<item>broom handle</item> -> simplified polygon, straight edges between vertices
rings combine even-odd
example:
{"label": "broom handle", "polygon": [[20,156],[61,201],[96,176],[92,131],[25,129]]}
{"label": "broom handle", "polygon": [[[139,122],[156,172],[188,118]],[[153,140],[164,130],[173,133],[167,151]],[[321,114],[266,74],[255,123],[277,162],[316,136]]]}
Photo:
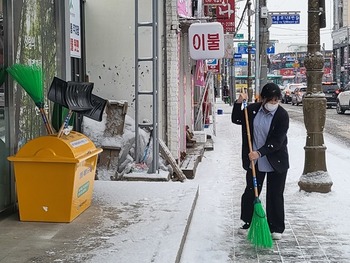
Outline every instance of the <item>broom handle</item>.
{"label": "broom handle", "polygon": [[[253,151],[252,148],[251,136],[249,122],[248,118],[248,114],[247,107],[244,107],[244,111],[246,123],[247,134],[248,140],[249,151],[250,153]],[[252,159],[251,164],[253,179],[254,193],[256,198],[258,198],[259,195],[258,192],[257,184],[256,173],[254,159],[253,161]]]}
{"label": "broom handle", "polygon": [[73,113],[73,111],[71,110],[69,110],[68,114],[67,114],[65,119],[61,126],[57,135],[58,139],[59,138],[62,136],[63,132],[64,129],[66,125],[68,126],[69,121]]}
{"label": "broom handle", "polygon": [[47,132],[49,135],[54,133],[53,132],[53,131],[49,123],[44,109],[43,108],[39,108],[42,118],[46,128]]}

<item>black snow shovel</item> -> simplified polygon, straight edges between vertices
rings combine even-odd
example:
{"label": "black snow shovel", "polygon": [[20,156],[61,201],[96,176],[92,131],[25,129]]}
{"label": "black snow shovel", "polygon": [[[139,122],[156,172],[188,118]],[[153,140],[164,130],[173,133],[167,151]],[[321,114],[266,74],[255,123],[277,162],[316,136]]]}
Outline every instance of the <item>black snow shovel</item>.
{"label": "black snow shovel", "polygon": [[62,134],[64,129],[68,124],[71,117],[74,112],[81,114],[84,116],[91,118],[97,121],[101,121],[104,109],[106,105],[107,101],[97,96],[92,94],[93,83],[83,82],[67,82],[56,77],[54,77],[48,93],[48,99],[60,105],[69,109],[69,111],[58,133],[59,138]]}
{"label": "black snow shovel", "polygon": [[107,100],[104,99],[93,94],[92,93],[91,99],[93,107],[92,109],[84,111],[79,112],[79,114],[81,114],[84,116],[100,122],[101,120],[102,122],[102,118],[105,107],[107,103]]}

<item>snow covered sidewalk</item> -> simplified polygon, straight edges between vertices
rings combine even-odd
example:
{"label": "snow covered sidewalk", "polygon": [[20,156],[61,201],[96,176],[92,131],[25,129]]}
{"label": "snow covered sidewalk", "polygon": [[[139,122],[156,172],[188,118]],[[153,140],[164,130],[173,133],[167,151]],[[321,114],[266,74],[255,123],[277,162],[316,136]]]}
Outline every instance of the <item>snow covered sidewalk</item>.
{"label": "snow covered sidewalk", "polygon": [[[216,115],[217,125],[217,135],[214,139],[214,151],[205,153],[204,160],[200,163],[195,180],[200,186],[200,193],[181,260],[182,263],[205,262],[239,262],[243,263],[260,262],[350,262],[350,228],[348,222],[350,214],[350,203],[347,196],[349,182],[350,160],[349,150],[341,145],[336,139],[325,134],[327,168],[333,182],[332,192],[326,194],[299,192],[298,182],[304,168],[304,149],[306,138],[306,131],[302,123],[291,120],[289,132],[289,150],[291,167],[288,174],[285,195],[286,221],[286,229],[282,240],[274,243],[274,248],[270,250],[254,249],[244,237],[238,234],[237,230],[242,223],[239,219],[240,215],[240,198],[245,186],[244,172],[241,166],[241,127],[232,124],[230,118],[231,106],[218,103],[215,107],[223,109],[224,115]],[[264,192],[263,192],[261,198],[264,203]]]}
{"label": "snow covered sidewalk", "polygon": [[[273,250],[256,249],[242,236],[237,234],[237,230],[240,225],[240,198],[244,188],[245,173],[241,167],[241,128],[231,123],[230,117],[231,109],[229,105],[217,103],[216,107],[223,109],[224,114],[215,116],[217,136],[213,136],[215,150],[206,152],[198,166],[195,178],[184,182],[144,182],[96,181],[92,206],[69,224],[59,223],[20,222],[16,213],[0,221],[0,259],[1,263],[23,262],[126,263],[148,263],[152,262],[167,263],[177,262],[186,263],[225,263],[286,262],[291,263],[328,262],[341,263],[350,262],[350,205],[348,194],[350,163],[349,150],[343,146],[341,142],[325,134],[326,153],[328,170],[333,182],[332,192],[325,194],[299,192],[298,182],[304,165],[304,149],[306,133],[303,124],[291,120],[289,134],[289,147],[291,167],[288,174],[285,193],[286,229],[282,240],[275,242]],[[261,198],[264,204],[264,191]]]}

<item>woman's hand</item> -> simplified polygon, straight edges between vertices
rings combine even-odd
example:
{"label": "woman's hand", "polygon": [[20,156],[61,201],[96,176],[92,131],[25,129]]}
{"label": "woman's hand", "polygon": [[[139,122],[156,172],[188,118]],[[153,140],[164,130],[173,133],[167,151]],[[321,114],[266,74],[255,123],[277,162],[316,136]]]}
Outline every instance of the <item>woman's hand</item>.
{"label": "woman's hand", "polygon": [[248,154],[250,161],[252,161],[256,160],[260,158],[260,155],[258,151],[253,151]]}
{"label": "woman's hand", "polygon": [[248,99],[248,95],[245,93],[240,93],[240,94],[237,100],[237,103],[242,103],[243,101]]}

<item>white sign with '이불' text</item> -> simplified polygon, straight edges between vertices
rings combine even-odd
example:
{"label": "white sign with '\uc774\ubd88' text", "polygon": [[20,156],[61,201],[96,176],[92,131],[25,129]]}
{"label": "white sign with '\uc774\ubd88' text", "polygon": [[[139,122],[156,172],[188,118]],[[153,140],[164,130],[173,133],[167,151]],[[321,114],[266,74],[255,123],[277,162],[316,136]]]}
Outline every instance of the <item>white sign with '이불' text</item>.
{"label": "white sign with '\uc774\ubd88' text", "polygon": [[221,23],[215,22],[210,23],[196,23],[191,25],[189,29],[189,42],[190,48],[189,46],[190,54],[191,58],[195,60],[202,59],[216,59],[224,57],[224,38],[223,27]]}

